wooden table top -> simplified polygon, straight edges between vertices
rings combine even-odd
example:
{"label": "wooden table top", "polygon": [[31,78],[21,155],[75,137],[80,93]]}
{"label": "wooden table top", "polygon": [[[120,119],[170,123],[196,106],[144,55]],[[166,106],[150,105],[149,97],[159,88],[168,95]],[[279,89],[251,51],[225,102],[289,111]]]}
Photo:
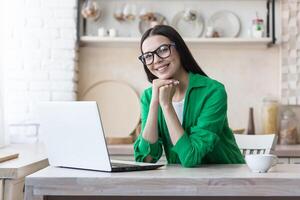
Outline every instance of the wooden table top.
{"label": "wooden table top", "polygon": [[0,148],[0,151],[4,153],[5,152],[15,152],[19,153],[19,157],[18,158],[7,161],[0,163],[0,178],[12,178],[14,179],[24,177],[29,174],[43,168],[48,166],[48,160],[45,151],[44,146],[40,144],[14,144],[6,147]]}
{"label": "wooden table top", "polygon": [[236,165],[204,165],[197,168],[183,168],[177,165],[168,165],[157,170],[130,172],[112,173],[81,170],[51,167],[46,168],[26,177],[26,187],[33,188],[34,193],[45,195],[100,195],[145,196],[300,196],[300,192],[299,188],[300,182],[300,166],[291,164],[289,165],[282,164],[274,167],[267,173],[255,173],[251,172],[246,165],[234,164]]}

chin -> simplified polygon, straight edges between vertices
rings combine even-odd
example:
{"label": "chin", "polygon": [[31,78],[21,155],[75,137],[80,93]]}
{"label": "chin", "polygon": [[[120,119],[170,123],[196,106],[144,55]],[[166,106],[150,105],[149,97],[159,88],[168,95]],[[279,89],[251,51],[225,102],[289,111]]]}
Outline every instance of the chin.
{"label": "chin", "polygon": [[169,74],[161,74],[159,75],[155,75],[160,79],[170,79],[173,77]]}

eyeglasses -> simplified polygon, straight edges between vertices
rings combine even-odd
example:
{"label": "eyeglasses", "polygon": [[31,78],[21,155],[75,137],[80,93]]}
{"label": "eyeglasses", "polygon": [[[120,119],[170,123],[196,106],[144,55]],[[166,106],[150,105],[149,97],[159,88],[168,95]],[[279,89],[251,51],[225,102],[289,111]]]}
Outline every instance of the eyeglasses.
{"label": "eyeglasses", "polygon": [[175,46],[175,43],[172,43],[168,44],[163,44],[156,49],[156,50],[149,52],[143,53],[142,55],[138,57],[141,62],[146,65],[151,65],[153,63],[154,59],[154,54],[156,54],[159,58],[164,59],[170,56],[171,54],[171,46]]}

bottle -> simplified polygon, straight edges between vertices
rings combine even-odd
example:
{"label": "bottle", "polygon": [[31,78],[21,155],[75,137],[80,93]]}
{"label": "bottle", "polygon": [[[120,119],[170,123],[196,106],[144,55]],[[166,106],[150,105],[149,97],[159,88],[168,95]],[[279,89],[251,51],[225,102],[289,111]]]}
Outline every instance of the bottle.
{"label": "bottle", "polygon": [[263,98],[262,115],[262,124],[263,134],[277,134],[278,132],[278,118],[279,104],[276,98],[274,98],[270,96]]}
{"label": "bottle", "polygon": [[295,113],[290,109],[288,109],[284,111],[281,116],[280,126],[279,139],[279,143],[282,144],[288,145],[289,144],[296,144],[297,142],[297,137],[298,133],[297,128],[297,121]]}
{"label": "bottle", "polygon": [[250,107],[249,110],[248,124],[247,133],[249,135],[254,135],[255,133],[254,117],[253,112],[253,107]]}

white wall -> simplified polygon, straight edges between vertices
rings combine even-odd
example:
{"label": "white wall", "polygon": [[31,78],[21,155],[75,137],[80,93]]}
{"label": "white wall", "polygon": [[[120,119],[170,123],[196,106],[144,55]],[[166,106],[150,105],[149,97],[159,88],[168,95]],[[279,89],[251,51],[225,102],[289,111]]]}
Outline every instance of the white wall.
{"label": "white wall", "polygon": [[[260,114],[263,98],[269,94],[280,97],[280,69],[279,60],[280,55],[278,45],[271,48],[263,47],[250,48],[246,46],[238,46],[234,47],[224,46],[210,46],[204,47],[199,44],[191,47],[191,51],[202,68],[211,77],[223,83],[226,87],[228,95],[228,115],[230,126],[235,129],[242,128],[247,128],[249,107],[254,107],[254,114],[257,133],[261,133],[261,114]],[[80,49],[79,62],[80,71],[79,76],[79,97],[92,85],[97,82],[103,80],[122,80],[128,83],[139,93],[149,86],[142,66],[137,57],[139,53],[138,47],[130,47],[122,46],[122,48],[116,47],[85,47]],[[116,58],[112,59],[113,55]]]}
{"label": "white wall", "polygon": [[[209,76],[223,83],[226,87],[228,94],[228,115],[231,128],[247,128],[249,107],[254,107],[254,115],[257,133],[261,133],[261,116],[260,112],[263,98],[270,94],[276,97],[280,98],[280,45],[269,48],[265,46],[229,45],[208,45],[198,44],[196,45],[190,45],[192,53],[200,65]],[[228,10],[232,11],[238,15],[241,22],[241,31],[239,37],[246,38],[248,30],[257,11],[260,17],[264,18],[266,10],[266,1],[261,1],[245,0],[241,1],[235,0],[219,0],[215,1],[207,0],[170,1],[166,0],[143,0],[145,1],[132,0],[128,1],[116,0],[107,1],[103,0],[98,0],[100,6],[105,11],[102,19],[96,22],[88,21],[87,28],[88,35],[97,35],[97,28],[102,27],[107,29],[112,28],[116,28],[120,36],[141,36],[138,29],[140,21],[137,19],[132,22],[126,22],[120,23],[113,18],[112,14],[118,6],[123,6],[127,3],[136,6],[137,14],[144,8],[161,13],[165,16],[170,25],[175,14],[185,9],[190,8],[197,10],[202,16],[207,24],[209,18],[216,12],[220,10]],[[144,88],[148,86],[145,75],[137,57],[140,54],[138,44],[122,45],[115,44],[113,47],[106,47],[101,44],[96,47],[87,46],[80,49],[79,63],[80,67],[79,82],[79,94],[86,90],[89,86],[98,81],[108,79],[120,79],[129,83],[140,93]],[[280,40],[280,2],[276,1],[276,30],[277,36]]]}
{"label": "white wall", "polygon": [[2,28],[6,27],[4,25],[4,2],[6,1],[0,1],[0,44],[3,44],[1,45],[0,46],[0,146],[4,144],[5,142],[4,122],[3,109],[3,80],[3,73],[2,69],[3,65],[3,60],[4,48],[3,50],[4,44],[3,46],[4,40],[4,29]]}
{"label": "white wall", "polygon": [[76,42],[76,0],[66,0],[62,1],[56,0],[9,0],[11,1],[4,1],[8,4],[4,7],[10,12],[5,17],[7,23],[5,39],[6,42],[5,49],[4,81],[5,85],[4,93],[5,113],[5,119],[10,128],[8,129],[11,142],[32,142],[36,141],[36,126],[39,122],[36,111],[36,104],[40,101],[65,100],[76,100],[76,89],[77,73],[75,69],[76,65],[76,50],[75,46]]}

